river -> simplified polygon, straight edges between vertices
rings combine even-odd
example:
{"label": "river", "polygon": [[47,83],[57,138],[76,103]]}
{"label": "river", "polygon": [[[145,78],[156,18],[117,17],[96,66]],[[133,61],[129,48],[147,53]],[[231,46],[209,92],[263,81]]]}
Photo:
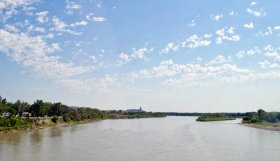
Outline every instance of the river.
{"label": "river", "polygon": [[246,127],[239,124],[240,120],[230,121],[208,122],[195,122],[195,117],[167,117],[165,118],[159,118],[112,120],[107,120],[77,125],[73,125],[65,127],[51,127],[39,130],[6,135],[0,137],[0,161],[280,161],[280,132],[274,131],[270,131]]}

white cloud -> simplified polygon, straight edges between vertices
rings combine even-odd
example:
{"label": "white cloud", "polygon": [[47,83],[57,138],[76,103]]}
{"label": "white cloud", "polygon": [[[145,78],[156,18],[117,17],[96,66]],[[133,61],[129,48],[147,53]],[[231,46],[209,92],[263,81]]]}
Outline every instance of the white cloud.
{"label": "white cloud", "polygon": [[92,55],[88,57],[94,62],[92,63],[97,63],[97,60],[96,56]]}
{"label": "white cloud", "polygon": [[266,16],[266,12],[262,9],[256,9],[254,10],[250,8],[246,8],[248,9],[246,11],[250,14],[256,17],[265,16]]}
{"label": "white cloud", "polygon": [[131,78],[135,83],[135,80],[148,79],[155,79],[160,82],[164,85],[169,85],[173,87],[181,87],[188,86],[186,87],[203,86],[218,86],[230,83],[239,83],[252,81],[266,79],[275,79],[280,78],[280,72],[271,71],[261,72],[261,69],[271,69],[275,70],[280,68],[280,58],[279,54],[280,48],[273,47],[272,45],[268,45],[259,50],[258,46],[251,49],[241,51],[235,54],[239,58],[246,56],[252,56],[257,54],[260,56],[264,56],[268,58],[268,60],[264,60],[257,63],[260,67],[259,69],[257,68],[251,69],[240,67],[235,64],[232,64],[233,60],[230,56],[219,55],[214,58],[208,62],[204,63],[201,61],[193,62],[185,64],[178,64],[174,63],[171,59],[161,62],[155,66],[130,73]]}
{"label": "white cloud", "polygon": [[220,14],[216,15],[210,15],[210,18],[214,21],[218,22],[222,17],[223,19],[223,14]]}
{"label": "white cloud", "polygon": [[92,17],[92,19],[91,20],[95,22],[103,22],[107,20],[103,17]]}
{"label": "white cloud", "polygon": [[[257,36],[266,36],[274,34],[273,33],[273,28],[269,26],[268,26],[266,31],[265,32],[259,31],[261,32],[257,33]],[[276,28],[277,30],[277,25]]]}
{"label": "white cloud", "polygon": [[40,27],[37,27],[33,30],[35,31],[43,33],[45,32],[45,29]]}
{"label": "white cloud", "polygon": [[216,65],[223,64],[231,62],[231,56],[226,57],[223,55],[219,55],[216,57],[208,63],[206,64],[207,66],[212,65]]}
{"label": "white cloud", "polygon": [[22,6],[24,7],[25,6],[31,5],[33,3],[37,1],[38,0],[1,0],[0,5],[0,9],[2,13],[1,15],[1,19],[4,23],[5,22],[14,15],[18,13],[17,8],[17,7]]}
{"label": "white cloud", "polygon": [[195,27],[197,24],[195,19],[192,19],[191,23],[187,25],[190,27]]}
{"label": "white cloud", "polygon": [[58,32],[64,32],[69,33],[75,35],[79,35],[83,34],[81,32],[77,32],[69,29],[67,28],[68,26],[65,22],[56,17],[53,17],[52,21],[53,23],[54,28],[52,28],[50,29]]}
{"label": "white cloud", "polygon": [[4,24],[4,29],[11,32],[19,32],[19,30],[13,25],[6,24],[5,26]]}
{"label": "white cloud", "polygon": [[134,48],[132,49],[132,53],[130,54],[123,53],[123,52],[119,54],[117,61],[117,65],[115,66],[122,66],[122,65],[127,63],[134,59],[141,59],[146,60],[146,59],[145,55],[150,53],[154,51],[154,49],[153,48],[149,48],[143,47],[145,48]]}
{"label": "white cloud", "polygon": [[228,15],[233,16],[238,14],[234,11],[232,11],[228,13],[230,14]]}
{"label": "white cloud", "polygon": [[208,39],[212,37],[212,34],[204,34],[203,36],[204,38],[208,38]]}
{"label": "white cloud", "polygon": [[90,13],[86,15],[86,19],[89,21],[98,22],[102,22],[106,21],[106,18],[104,17],[96,16],[95,17],[93,13]]}
{"label": "white cloud", "polygon": [[167,54],[172,51],[176,51],[180,49],[178,48],[186,48],[184,47],[192,48],[196,48],[200,47],[209,46],[211,44],[211,40],[210,39],[212,36],[212,34],[204,34],[203,36],[199,36],[195,34],[185,39],[184,41],[180,42],[177,44],[173,42],[168,43],[160,52],[160,53],[165,54]]}
{"label": "white cloud", "polygon": [[261,51],[258,47],[254,47],[254,48],[246,50],[243,50],[236,53],[235,56],[240,59],[241,58],[243,58],[245,56],[251,56],[256,54],[260,54],[261,52]]}
{"label": "white cloud", "polygon": [[267,57],[270,57],[274,59],[274,62],[280,62],[280,56],[279,52],[280,54],[280,50],[279,48],[275,48],[271,45],[268,45],[264,47],[263,52],[262,54]]}
{"label": "white cloud", "polygon": [[122,52],[119,56],[120,59],[125,61],[126,62],[130,61],[130,58],[128,54],[123,53]]}
{"label": "white cloud", "polygon": [[4,2],[0,2],[0,10],[4,8],[5,8],[5,3]]}
{"label": "white cloud", "polygon": [[58,18],[57,17],[53,17],[53,21],[52,19],[53,23],[54,26],[56,31],[61,31],[65,29],[65,27],[67,27],[66,23]]}
{"label": "white cloud", "polygon": [[216,39],[216,43],[218,44],[222,44],[224,40],[233,41],[238,41],[240,40],[240,36],[236,34],[235,35],[234,27],[229,27],[231,28],[224,28],[217,31],[216,32],[217,37]]}
{"label": "white cloud", "polygon": [[138,48],[140,49],[133,48],[133,51],[131,55],[132,58],[143,59],[144,59],[146,54],[153,52],[153,48],[150,48],[150,49],[143,47],[145,48]]}
{"label": "white cloud", "polygon": [[48,13],[48,11],[42,11],[44,12],[40,12],[36,13],[37,17],[36,20],[40,22],[40,23],[44,23],[48,21],[48,17],[46,17]]}
{"label": "white cloud", "polygon": [[260,62],[257,64],[259,64],[261,68],[266,68],[268,64],[269,66],[270,63],[266,60]]}
{"label": "white cloud", "polygon": [[74,13],[74,12],[79,11],[81,9],[81,5],[76,2],[72,1],[68,1],[68,0],[66,2],[66,12],[65,13],[69,15],[75,14]]}
{"label": "white cloud", "polygon": [[78,22],[70,24],[71,27],[82,26],[86,26],[88,23],[85,21],[82,21]]}
{"label": "white cloud", "polygon": [[250,4],[250,6],[254,6],[258,4],[257,3],[256,1],[252,1]]}
{"label": "white cloud", "polygon": [[275,26],[274,29],[276,30],[280,30],[280,26]]}
{"label": "white cloud", "polygon": [[81,8],[81,5],[73,1],[72,2],[68,1],[66,1],[66,8],[72,10],[77,10]]}
{"label": "white cloud", "polygon": [[62,82],[66,80],[75,81],[73,77],[78,75],[92,71],[95,68],[91,67],[75,66],[69,63],[60,63],[60,57],[49,55],[61,50],[58,44],[54,44],[48,45],[42,38],[38,36],[32,37],[24,33],[11,33],[4,30],[0,28],[0,50],[15,62],[28,69],[29,69],[38,75],[58,82]]}
{"label": "white cloud", "polygon": [[176,45],[172,42],[171,42],[167,44],[166,47],[161,50],[161,53],[166,54],[167,54],[171,51],[177,51],[179,47],[179,45]]}
{"label": "white cloud", "polygon": [[[245,56],[252,56],[258,54],[262,56],[263,57],[267,57],[265,58],[270,59],[276,63],[280,63],[280,48],[274,47],[271,45],[266,45],[266,46],[260,49],[257,47],[255,47],[251,49],[239,51],[239,52],[234,55],[238,58],[240,58],[239,59],[244,57]],[[263,65],[268,65],[263,63],[265,62],[265,61],[261,61],[262,66]],[[275,63],[274,65],[271,66],[275,66]],[[273,64],[272,62],[271,64]]]}
{"label": "white cloud", "polygon": [[248,29],[253,29],[254,28],[254,24],[251,22],[249,23],[244,24],[244,27]]}
{"label": "white cloud", "polygon": [[118,62],[117,66],[120,66],[130,61],[131,59],[129,55],[127,54],[122,52],[122,53],[119,54],[118,58]]}
{"label": "white cloud", "polygon": [[182,45],[182,47],[196,48],[199,47],[208,46],[212,43],[211,42],[209,39],[209,35],[207,34],[203,35],[205,36],[200,37],[197,35],[195,34],[191,36],[181,43]]}
{"label": "white cloud", "polygon": [[177,85],[182,86],[195,86],[203,84],[205,85],[214,84],[220,85],[225,82],[221,82],[220,79],[224,79],[229,78],[233,76],[240,75],[238,76],[248,75],[252,73],[250,70],[238,67],[237,65],[228,63],[230,58],[227,58],[223,56],[217,56],[217,57],[205,64],[198,63],[176,64],[171,59],[164,61],[160,62],[158,66],[154,66],[150,68],[141,70],[137,72],[130,73],[131,79],[135,80],[136,79],[157,79],[162,80],[162,84],[166,85],[177,86]]}
{"label": "white cloud", "polygon": [[276,63],[272,63],[267,60],[263,60],[265,61],[258,62],[258,65],[261,66],[259,67],[264,69],[267,68],[279,68],[280,66],[280,64]]}

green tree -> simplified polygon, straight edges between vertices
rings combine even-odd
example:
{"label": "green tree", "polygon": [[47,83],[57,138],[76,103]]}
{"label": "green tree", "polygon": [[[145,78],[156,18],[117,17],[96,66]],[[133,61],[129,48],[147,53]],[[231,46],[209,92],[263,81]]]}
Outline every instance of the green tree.
{"label": "green tree", "polygon": [[36,100],[30,107],[29,112],[31,112],[33,116],[39,117],[40,116],[45,116],[47,113],[47,104],[45,103],[41,100]]}
{"label": "green tree", "polygon": [[257,112],[257,116],[259,121],[261,122],[265,120],[266,120],[267,116],[267,114],[263,109],[259,109]]}

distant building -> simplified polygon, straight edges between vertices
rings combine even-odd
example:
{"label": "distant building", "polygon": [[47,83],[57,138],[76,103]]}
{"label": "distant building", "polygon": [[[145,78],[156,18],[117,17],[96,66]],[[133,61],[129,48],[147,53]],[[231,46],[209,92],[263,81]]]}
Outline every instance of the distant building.
{"label": "distant building", "polygon": [[8,112],[4,112],[3,114],[2,112],[2,117],[10,117],[11,115],[12,114]]}
{"label": "distant building", "polygon": [[31,113],[27,112],[23,112],[21,116],[24,117],[31,117],[32,116]]}
{"label": "distant building", "polygon": [[142,107],[138,108],[140,109],[127,109],[127,112],[131,113],[135,113],[144,112],[142,109]]}

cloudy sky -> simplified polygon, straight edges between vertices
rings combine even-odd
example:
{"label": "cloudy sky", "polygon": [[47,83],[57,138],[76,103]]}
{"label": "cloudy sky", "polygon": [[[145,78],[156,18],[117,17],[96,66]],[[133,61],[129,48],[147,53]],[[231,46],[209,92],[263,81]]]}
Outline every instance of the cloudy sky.
{"label": "cloudy sky", "polygon": [[96,107],[102,109],[124,109],[142,106],[144,110],[159,111],[196,111],[200,112],[231,111],[251,111],[261,108],[269,111],[280,110],[280,21],[279,2],[274,0],[211,0],[211,2],[204,0],[144,0],[140,1],[118,0],[97,1],[93,0],[62,1],[54,0],[0,0],[0,94],[12,101],[19,99],[25,100],[31,103],[36,99],[42,99],[53,102],[59,101],[71,105]]}

